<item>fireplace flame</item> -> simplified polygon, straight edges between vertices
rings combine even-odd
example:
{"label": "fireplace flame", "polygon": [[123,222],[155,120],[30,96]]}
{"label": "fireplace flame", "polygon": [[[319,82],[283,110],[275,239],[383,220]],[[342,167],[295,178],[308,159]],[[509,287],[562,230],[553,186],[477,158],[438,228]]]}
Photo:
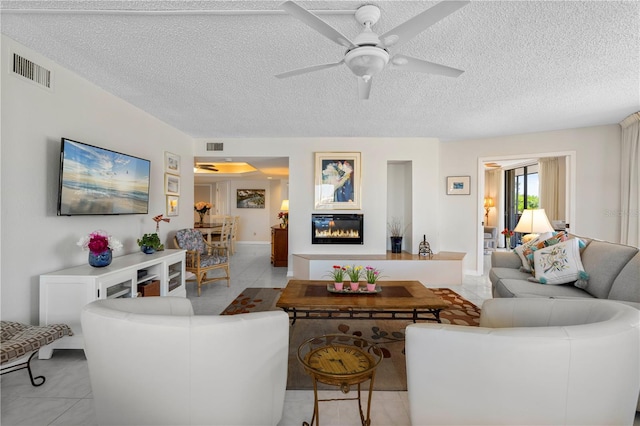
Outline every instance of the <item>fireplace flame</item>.
{"label": "fireplace flame", "polygon": [[359,231],[355,230],[321,230],[315,229],[315,237],[318,238],[360,238]]}

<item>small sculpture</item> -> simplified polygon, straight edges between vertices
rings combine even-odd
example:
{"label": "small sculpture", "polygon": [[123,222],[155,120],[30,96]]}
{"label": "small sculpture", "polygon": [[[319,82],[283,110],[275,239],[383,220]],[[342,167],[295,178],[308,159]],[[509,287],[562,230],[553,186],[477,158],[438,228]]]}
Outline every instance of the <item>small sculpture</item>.
{"label": "small sculpture", "polygon": [[423,257],[427,257],[427,255],[430,260],[433,256],[433,252],[432,252],[429,244],[426,240],[426,235],[423,235],[423,240],[419,245],[419,256]]}

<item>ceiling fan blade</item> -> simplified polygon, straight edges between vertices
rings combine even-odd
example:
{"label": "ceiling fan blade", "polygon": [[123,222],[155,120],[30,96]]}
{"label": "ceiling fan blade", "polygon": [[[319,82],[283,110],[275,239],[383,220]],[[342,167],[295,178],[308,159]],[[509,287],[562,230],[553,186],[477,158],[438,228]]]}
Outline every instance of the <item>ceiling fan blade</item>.
{"label": "ceiling fan blade", "polygon": [[275,77],[282,79],[308,73],[321,70],[338,66],[344,63],[344,59],[336,63],[323,64],[294,70],[279,74],[278,73]]}
{"label": "ceiling fan blade", "polygon": [[288,13],[293,16],[331,40],[340,45],[349,48],[356,46],[345,36],[312,13],[292,1],[286,1],[279,6]]}
{"label": "ceiling fan blade", "polygon": [[365,79],[361,77],[357,77],[358,83],[358,89],[359,99],[362,100],[368,100],[369,98],[370,92],[371,90],[372,78],[368,78],[365,82]]}
{"label": "ceiling fan blade", "polygon": [[420,72],[457,78],[465,71],[454,68],[403,55],[398,54],[393,56],[390,62],[391,62],[394,67],[400,70]]}
{"label": "ceiling fan blade", "polygon": [[405,43],[420,33],[444,18],[470,3],[470,1],[443,1],[419,14],[380,36],[379,38],[385,47],[391,47],[396,48]]}

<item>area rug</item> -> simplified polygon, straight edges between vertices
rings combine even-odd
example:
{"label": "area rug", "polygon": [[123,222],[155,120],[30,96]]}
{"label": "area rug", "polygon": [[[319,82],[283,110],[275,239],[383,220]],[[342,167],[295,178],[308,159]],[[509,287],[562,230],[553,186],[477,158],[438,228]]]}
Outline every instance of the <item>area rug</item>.
{"label": "area rug", "polygon": [[[311,319],[299,318],[290,330],[289,360],[287,390],[312,390],[312,380],[304,371],[297,357],[297,349],[303,342],[311,337],[338,333],[354,335],[373,341],[381,348],[384,358],[377,369],[374,385],[374,390],[399,391],[406,390],[406,368],[404,347],[405,327],[413,322],[409,320],[368,319],[358,320],[346,318],[329,319],[325,318]],[[275,306],[283,288],[246,288],[220,315],[232,315],[260,311],[279,310]],[[479,326],[480,309],[450,289],[429,289],[452,304],[449,308],[442,310],[440,316],[442,323],[469,326]],[[319,384],[319,389],[335,390],[335,386]]]}

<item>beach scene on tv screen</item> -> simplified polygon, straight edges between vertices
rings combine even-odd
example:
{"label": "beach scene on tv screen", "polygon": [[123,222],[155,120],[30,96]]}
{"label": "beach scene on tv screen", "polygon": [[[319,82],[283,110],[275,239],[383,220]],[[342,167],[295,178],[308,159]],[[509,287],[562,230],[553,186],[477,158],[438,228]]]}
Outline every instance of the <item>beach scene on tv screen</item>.
{"label": "beach scene on tv screen", "polygon": [[116,214],[147,213],[148,209],[149,168],[149,161],[67,140],[65,141],[60,209],[60,214],[64,215],[77,214]]}

